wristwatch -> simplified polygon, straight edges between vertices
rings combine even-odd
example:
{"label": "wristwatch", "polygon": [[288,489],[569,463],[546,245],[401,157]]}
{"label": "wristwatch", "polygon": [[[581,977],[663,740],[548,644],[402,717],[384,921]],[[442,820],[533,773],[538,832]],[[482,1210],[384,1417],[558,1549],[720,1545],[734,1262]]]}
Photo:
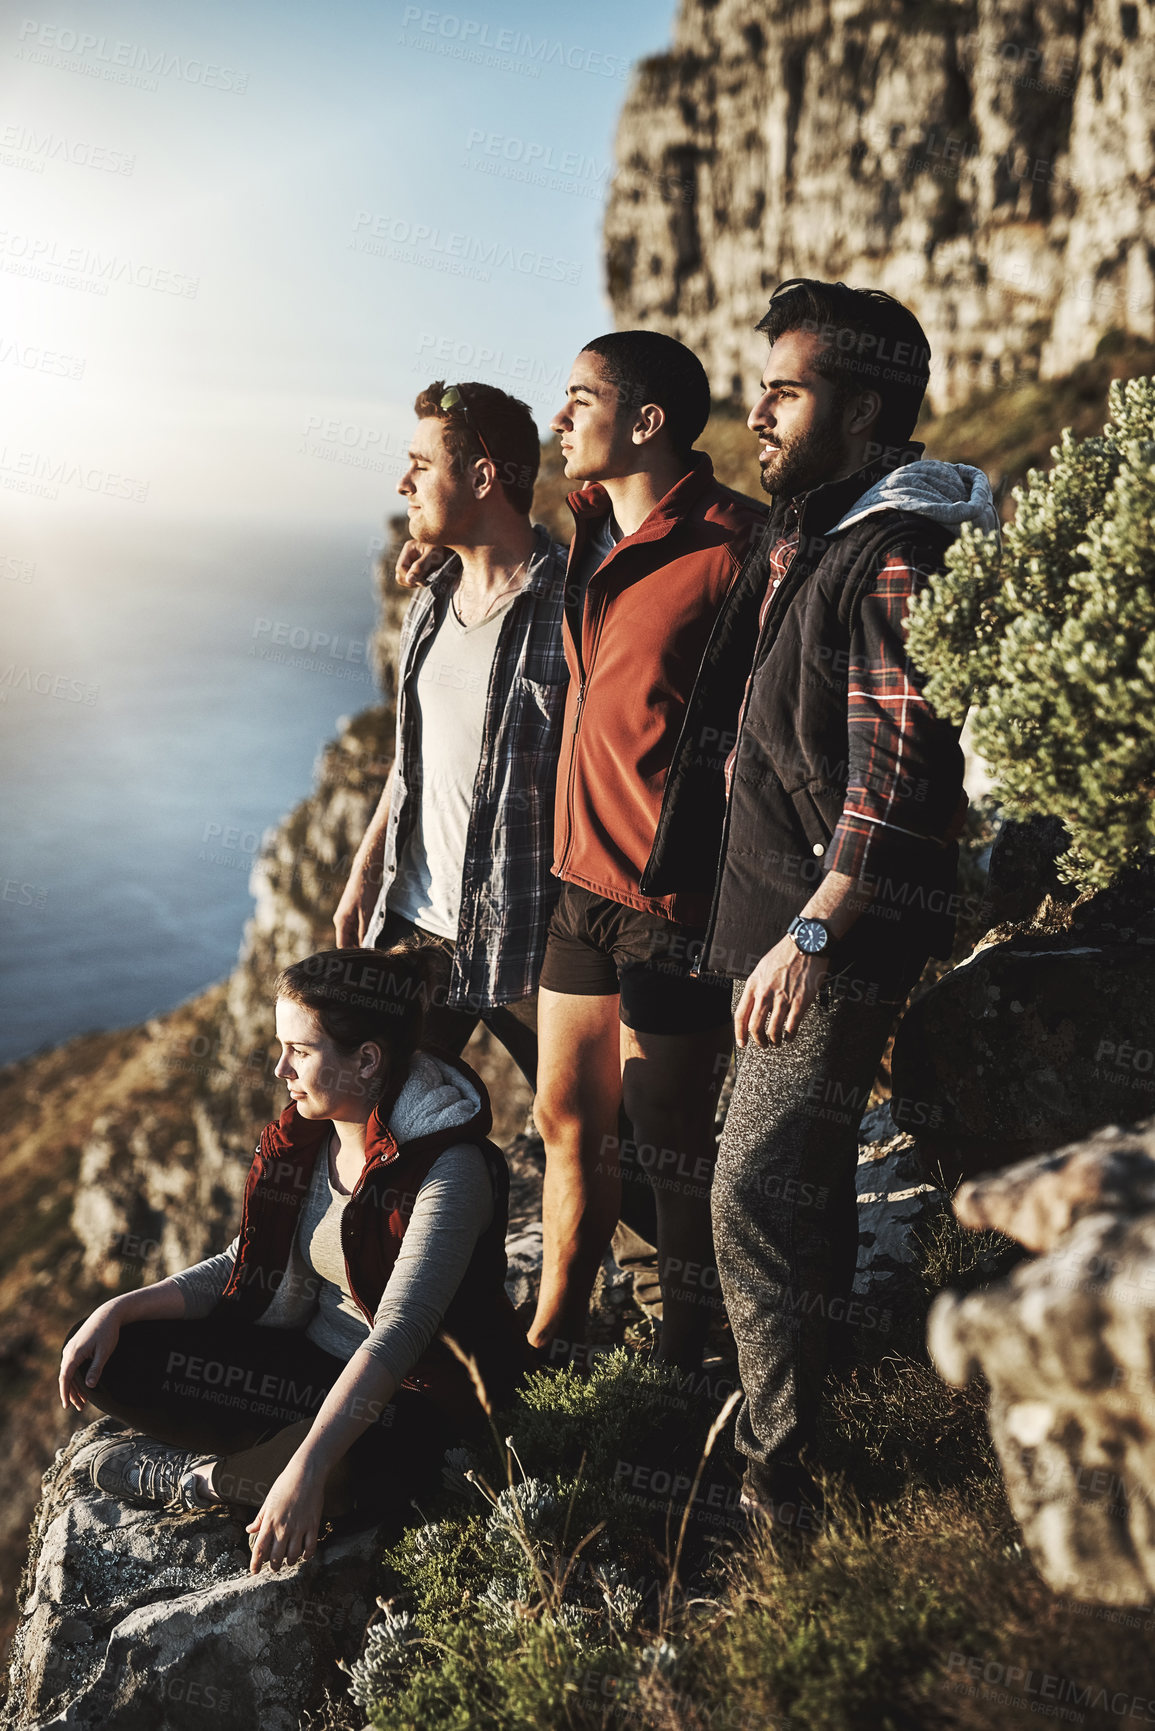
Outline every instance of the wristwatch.
{"label": "wristwatch", "polygon": [[808,956],[830,956],[837,941],[828,925],[823,920],[799,914],[790,924],[787,935],[792,937],[800,952]]}

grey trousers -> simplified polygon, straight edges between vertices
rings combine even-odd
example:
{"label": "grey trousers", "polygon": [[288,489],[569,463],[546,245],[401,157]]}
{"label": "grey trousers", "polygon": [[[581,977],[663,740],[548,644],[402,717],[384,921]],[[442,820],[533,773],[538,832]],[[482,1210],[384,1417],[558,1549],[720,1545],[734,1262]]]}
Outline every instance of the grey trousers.
{"label": "grey trousers", "polygon": [[[915,957],[890,969],[886,983],[864,978],[853,965],[828,978],[792,1040],[775,1048],[749,1045],[738,1055],[735,1084],[726,1119],[712,1191],[713,1232],[722,1292],[734,1334],[744,1397],[737,1419],[736,1442],[755,1470],[790,1466],[812,1441],[827,1358],[829,1325],[844,1316],[856,1268],[858,1235],[855,1179],[859,1126],[891,1027],[926,958]],[[735,986],[735,1009],[743,987]]]}

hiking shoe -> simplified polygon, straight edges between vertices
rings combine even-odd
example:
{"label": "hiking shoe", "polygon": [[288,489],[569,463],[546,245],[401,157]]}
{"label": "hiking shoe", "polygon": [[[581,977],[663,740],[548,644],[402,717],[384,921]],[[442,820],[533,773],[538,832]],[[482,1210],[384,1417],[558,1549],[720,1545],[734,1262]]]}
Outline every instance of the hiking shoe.
{"label": "hiking shoe", "polygon": [[765,1464],[749,1461],[746,1466],[738,1507],[750,1522],[767,1524],[777,1538],[811,1539],[820,1534],[828,1521],[822,1492],[809,1473],[798,1463]]}
{"label": "hiking shoe", "polygon": [[198,1510],[208,1506],[199,1498],[190,1470],[210,1457],[162,1444],[144,1435],[127,1438],[114,1438],[97,1446],[88,1463],[89,1476],[94,1487],[107,1495],[137,1506],[156,1506],[177,1510]]}

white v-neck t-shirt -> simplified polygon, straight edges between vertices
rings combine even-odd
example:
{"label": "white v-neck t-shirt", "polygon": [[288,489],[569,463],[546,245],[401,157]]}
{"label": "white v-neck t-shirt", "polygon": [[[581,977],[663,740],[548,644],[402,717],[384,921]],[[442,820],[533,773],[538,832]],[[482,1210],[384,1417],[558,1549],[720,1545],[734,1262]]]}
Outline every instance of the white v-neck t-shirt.
{"label": "white v-neck t-shirt", "polygon": [[425,653],[417,674],[413,696],[418,743],[419,774],[415,791],[415,822],[398,859],[397,874],[388,892],[387,906],[422,929],[451,940],[457,939],[469,820],[483,744],[488,695],[500,629],[516,591],[486,619],[463,627],[451,603]]}

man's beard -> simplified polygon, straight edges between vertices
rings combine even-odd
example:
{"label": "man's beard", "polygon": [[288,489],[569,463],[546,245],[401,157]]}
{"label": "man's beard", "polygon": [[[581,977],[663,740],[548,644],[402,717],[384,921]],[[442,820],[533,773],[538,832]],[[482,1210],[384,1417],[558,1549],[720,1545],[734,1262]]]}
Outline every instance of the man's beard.
{"label": "man's beard", "polygon": [[811,427],[806,433],[782,440],[779,446],[779,456],[775,464],[762,467],[760,478],[763,491],[776,497],[792,498],[838,473],[842,466],[844,452],[835,414],[830,414],[825,420]]}

